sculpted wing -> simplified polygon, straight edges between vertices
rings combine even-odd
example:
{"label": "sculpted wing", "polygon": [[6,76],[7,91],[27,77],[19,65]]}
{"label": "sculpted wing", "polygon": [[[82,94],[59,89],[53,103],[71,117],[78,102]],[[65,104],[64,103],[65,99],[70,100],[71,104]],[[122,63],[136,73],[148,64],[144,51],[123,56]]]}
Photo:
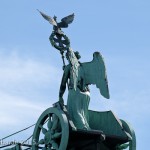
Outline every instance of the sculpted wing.
{"label": "sculpted wing", "polygon": [[100,90],[101,95],[108,99],[110,98],[109,94],[108,83],[107,79],[106,70],[105,66],[104,61],[101,54],[99,52],[95,52],[93,55],[93,60],[91,62],[83,63],[82,63],[81,67],[82,65],[83,74],[84,84],[87,85],[91,84],[95,84],[97,88],[101,89]]}
{"label": "sculpted wing", "polygon": [[68,27],[68,24],[72,23],[74,19],[74,13],[70,15],[63,18],[62,18],[60,23],[58,23],[58,25],[60,28],[64,28]]}
{"label": "sculpted wing", "polygon": [[45,19],[51,24],[55,26],[57,26],[57,24],[55,20],[51,17],[38,10],[43,17]]}

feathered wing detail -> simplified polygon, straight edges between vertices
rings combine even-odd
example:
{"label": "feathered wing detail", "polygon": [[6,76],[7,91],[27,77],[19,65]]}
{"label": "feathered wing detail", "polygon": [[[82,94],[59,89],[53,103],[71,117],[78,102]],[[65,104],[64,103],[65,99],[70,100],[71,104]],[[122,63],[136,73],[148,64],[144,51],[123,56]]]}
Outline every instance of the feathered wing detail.
{"label": "feathered wing detail", "polygon": [[79,71],[79,67],[80,65],[74,53],[70,47],[68,51],[69,60],[71,64],[71,70],[70,74],[71,72],[70,79],[73,83],[73,89],[76,90],[78,81]]}
{"label": "feathered wing detail", "polygon": [[61,19],[61,21],[67,23],[68,24],[72,23],[72,22],[74,19],[74,13],[72,14],[67,16]]}
{"label": "feathered wing detail", "polygon": [[108,99],[110,98],[109,94],[108,83],[107,79],[106,70],[104,62],[102,55],[98,52],[95,52],[93,55],[93,60],[91,62],[83,63],[82,62],[81,66],[83,73],[84,84],[87,85],[91,84],[95,84],[97,88],[101,89],[100,90],[101,95]]}
{"label": "feathered wing detail", "polygon": [[62,18],[60,23],[58,23],[58,25],[60,28],[64,28],[68,27],[68,24],[72,23],[74,19],[74,13],[70,15],[63,18]]}
{"label": "feathered wing detail", "polygon": [[55,20],[51,17],[38,10],[43,17],[45,19],[51,24],[55,26],[57,26],[57,24]]}

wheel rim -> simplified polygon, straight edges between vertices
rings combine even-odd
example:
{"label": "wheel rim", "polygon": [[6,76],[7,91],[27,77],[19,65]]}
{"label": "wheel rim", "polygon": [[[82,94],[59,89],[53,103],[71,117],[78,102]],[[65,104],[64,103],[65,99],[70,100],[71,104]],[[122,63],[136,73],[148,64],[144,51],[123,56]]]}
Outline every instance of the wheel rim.
{"label": "wheel rim", "polygon": [[33,134],[32,145],[32,149],[34,150],[38,150],[39,148],[43,150],[64,150],[67,148],[69,133],[68,121],[66,116],[62,110],[58,110],[57,108],[49,108],[43,112],[39,118],[36,124]]}

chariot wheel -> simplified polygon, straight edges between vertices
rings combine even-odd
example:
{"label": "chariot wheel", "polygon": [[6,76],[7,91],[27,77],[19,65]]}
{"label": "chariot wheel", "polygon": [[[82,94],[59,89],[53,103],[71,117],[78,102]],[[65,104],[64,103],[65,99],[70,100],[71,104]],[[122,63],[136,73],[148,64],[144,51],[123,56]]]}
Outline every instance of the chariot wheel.
{"label": "chariot wheel", "polygon": [[129,148],[129,150],[136,150],[136,138],[135,133],[133,129],[129,123],[121,119],[120,120],[122,124],[123,130],[125,131],[128,136],[129,140],[128,144],[126,144],[118,145],[117,150],[122,150],[127,148],[128,146]]}
{"label": "chariot wheel", "polygon": [[66,150],[68,142],[69,134],[69,130],[68,121],[66,116],[63,111],[56,108],[49,108],[43,112],[39,118],[35,126],[33,134],[32,143],[32,150],[36,150],[40,149],[45,150]]}
{"label": "chariot wheel", "polygon": [[127,121],[120,119],[120,120],[122,123],[123,129],[129,134],[129,138],[131,135],[131,138],[129,142],[129,150],[136,150],[136,138],[135,133],[133,129],[129,123]]}

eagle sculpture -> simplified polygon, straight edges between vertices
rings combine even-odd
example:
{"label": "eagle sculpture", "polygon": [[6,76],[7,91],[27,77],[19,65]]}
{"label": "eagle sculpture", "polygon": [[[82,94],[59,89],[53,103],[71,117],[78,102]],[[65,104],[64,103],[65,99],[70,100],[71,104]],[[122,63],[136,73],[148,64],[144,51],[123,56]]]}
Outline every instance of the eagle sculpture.
{"label": "eagle sculpture", "polygon": [[53,18],[49,16],[38,10],[43,17],[45,19],[51,24],[53,25],[53,29],[56,33],[60,34],[64,34],[63,33],[61,30],[61,28],[67,28],[68,26],[68,24],[72,23],[74,19],[74,13],[61,19],[61,22],[58,23],[57,21],[57,17],[55,15]]}

